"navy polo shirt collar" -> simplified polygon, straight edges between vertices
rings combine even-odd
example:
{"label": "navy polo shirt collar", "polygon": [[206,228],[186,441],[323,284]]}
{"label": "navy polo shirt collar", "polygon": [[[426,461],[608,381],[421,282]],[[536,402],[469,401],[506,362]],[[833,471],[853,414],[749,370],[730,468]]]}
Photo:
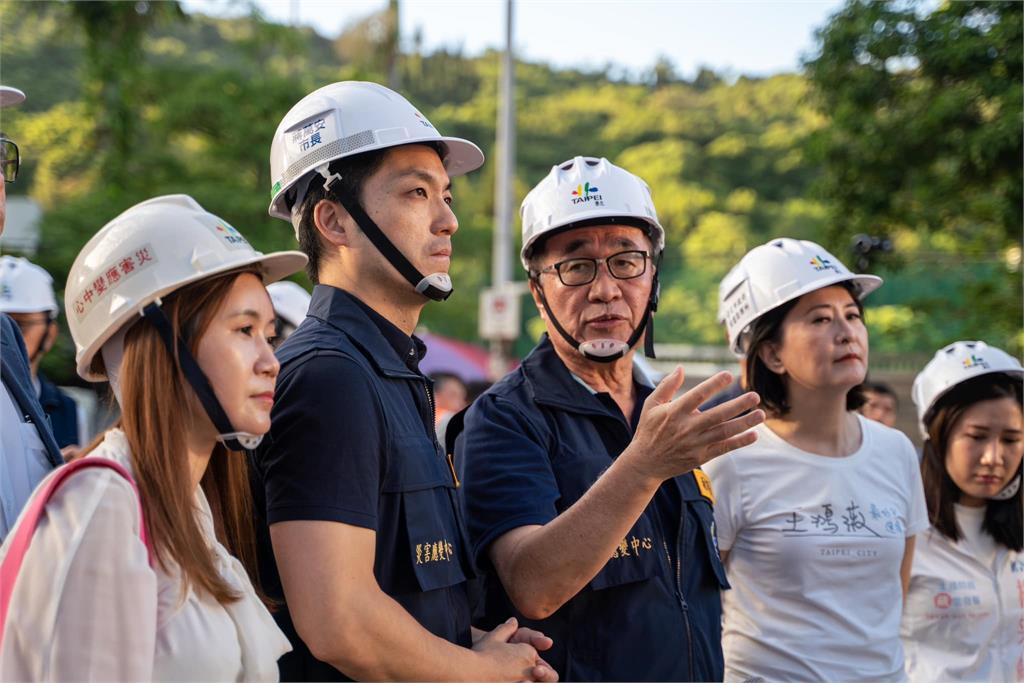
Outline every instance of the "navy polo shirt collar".
{"label": "navy polo shirt collar", "polygon": [[425,344],[415,336],[410,337],[369,306],[350,293],[331,286],[319,284],[314,287],[308,315],[318,318],[342,331],[352,339],[382,374],[399,377],[421,377],[417,364],[426,352]]}
{"label": "navy polo shirt collar", "polygon": [[593,391],[572,375],[556,352],[546,333],[538,345],[522,362],[522,369],[526,384],[534,401],[540,404],[558,408],[573,413],[621,418],[596,399]]}

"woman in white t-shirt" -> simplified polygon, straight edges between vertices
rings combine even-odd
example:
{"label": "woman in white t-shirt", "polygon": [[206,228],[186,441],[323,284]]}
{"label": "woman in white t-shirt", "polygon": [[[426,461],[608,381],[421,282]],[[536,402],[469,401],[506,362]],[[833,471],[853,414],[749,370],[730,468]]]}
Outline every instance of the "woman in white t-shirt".
{"label": "woman in white t-shirt", "polygon": [[[262,255],[235,230],[185,195],[157,197],[130,208],[105,226],[84,247],[72,267],[66,289],[66,308],[80,375],[89,380],[109,379],[123,414],[117,426],[106,432],[84,457],[115,460],[131,474],[138,487],[138,496],[127,479],[107,468],[85,468],[69,477],[49,500],[26,552],[10,599],[0,652],[0,680],[62,681],[67,680],[173,680],[262,681],[278,679],[277,658],[291,648],[252,586],[246,568],[255,566],[251,503],[243,447],[252,447],[267,430],[278,368],[268,338],[274,328],[273,308],[263,284],[301,269],[306,257],[296,252]],[[29,517],[24,513],[0,551],[6,560],[21,524]]]}
{"label": "woman in white t-shirt", "polygon": [[889,681],[903,679],[903,654],[899,636],[900,607],[913,552],[914,535],[928,526],[915,451],[905,435],[854,413],[858,387],[866,377],[869,339],[863,320],[861,299],[882,284],[878,277],[853,274],[834,257],[815,243],[781,238],[751,250],[723,280],[720,291],[720,318],[726,324],[733,352],[743,354],[748,388],[759,394],[768,419],[756,428],[757,442],[705,465],[716,495],[715,516],[720,549],[732,588],[723,594],[723,644],[727,682],[759,677],[769,681]]}
{"label": "woman in white t-shirt", "polygon": [[1022,515],[1022,459],[1024,455],[1024,417],[1022,413],[1022,368],[1019,360],[983,342],[963,341],[941,348],[914,381],[913,396],[925,441],[921,466],[931,528],[918,539],[902,624],[907,673],[912,681],[1024,681],[1024,567]]}

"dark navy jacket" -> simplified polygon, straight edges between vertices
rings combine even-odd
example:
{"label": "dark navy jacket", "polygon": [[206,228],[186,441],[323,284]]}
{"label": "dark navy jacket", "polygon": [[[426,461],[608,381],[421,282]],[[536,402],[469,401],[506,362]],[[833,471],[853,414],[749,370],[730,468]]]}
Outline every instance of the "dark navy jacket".
{"label": "dark navy jacket", "polygon": [[12,399],[28,420],[35,424],[41,439],[46,449],[47,458],[53,467],[59,466],[63,461],[60,450],[51,430],[49,422],[36,395],[31,375],[27,354],[21,334],[13,320],[5,314],[0,314],[0,376]]}
{"label": "dark navy jacket", "polygon": [[547,619],[536,621],[523,618],[510,603],[487,558],[490,544],[506,532],[525,525],[545,525],[576,502],[632,440],[632,428],[608,394],[594,394],[572,376],[545,337],[520,366],[484,394],[466,413],[465,429],[456,446],[457,463],[462,475],[461,495],[474,555],[480,572],[487,572],[484,616],[477,625],[488,628],[512,611],[525,623],[553,637],[555,646],[543,655],[566,680],[659,680],[663,681],[722,680],[720,589],[729,587],[717,550],[710,484],[699,485],[694,472],[665,482],[603,569],[581,591]]}
{"label": "dark navy jacket", "polygon": [[[416,370],[423,343],[410,337],[346,292],[319,284],[314,290],[307,318],[277,351],[282,368],[277,383],[271,430],[255,454],[257,506],[270,524],[290,520],[328,520],[376,530],[374,575],[382,590],[402,605],[423,627],[439,637],[464,646],[471,646],[470,611],[467,584],[472,567],[455,492],[455,473],[434,435],[432,383]],[[341,673],[313,657],[297,635],[286,606],[274,615],[296,649],[279,661],[283,680],[345,680]],[[261,580],[269,597],[284,599],[265,527],[261,540]]]}
{"label": "dark navy jacket", "polygon": [[48,417],[55,439],[61,448],[75,443],[82,446],[86,444],[79,444],[79,431],[77,407],[73,399],[62,391],[40,372],[38,378],[40,385],[39,401],[45,413]]}

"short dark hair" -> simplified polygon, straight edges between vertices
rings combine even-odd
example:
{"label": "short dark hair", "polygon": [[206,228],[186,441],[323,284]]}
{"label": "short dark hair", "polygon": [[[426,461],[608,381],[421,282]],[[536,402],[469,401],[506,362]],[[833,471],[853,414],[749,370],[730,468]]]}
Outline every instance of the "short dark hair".
{"label": "short dark hair", "polygon": [[[769,416],[785,416],[790,410],[787,387],[784,377],[770,370],[759,357],[758,350],[763,344],[780,342],[783,321],[790,310],[794,308],[802,297],[798,297],[766,313],[752,323],[748,338],[745,362],[746,368],[746,389],[756,392],[760,396],[761,406]],[[847,395],[847,410],[854,410],[863,403],[862,384],[850,389]],[[864,312],[862,301],[858,299],[856,289],[848,282],[837,283],[849,292],[862,317]]]}
{"label": "short dark hair", "polygon": [[[930,522],[939,533],[953,541],[959,541],[963,535],[957,524],[953,505],[961,499],[962,492],[949,475],[945,463],[950,437],[957,422],[967,409],[978,402],[1011,397],[1020,406],[1024,394],[1022,378],[1000,373],[992,373],[970,379],[956,386],[938,400],[925,416],[924,421],[928,434],[924,443],[921,467],[925,496]],[[1014,496],[1004,501],[989,500],[987,504],[982,528],[999,543],[1012,550],[1020,552],[1024,543],[1024,522],[1022,518],[1022,491],[1018,490]],[[1018,468],[1017,476],[1022,476]]]}
{"label": "short dark hair", "polygon": [[875,393],[875,394],[891,396],[893,399],[898,401],[898,397],[894,389],[889,385],[883,382],[870,381],[866,381],[861,385],[863,390],[863,391]]}
{"label": "short dark hair", "polygon": [[430,374],[431,379],[435,385],[440,385],[450,381],[456,382],[468,390],[466,382],[458,375],[452,372],[444,371],[439,371]]}
{"label": "short dark hair", "polygon": [[[321,237],[315,223],[314,215],[315,207],[322,200],[338,202],[337,193],[342,192],[355,197],[362,203],[362,193],[365,183],[383,164],[389,153],[398,146],[370,151],[336,160],[330,163],[328,172],[337,174],[341,177],[334,186],[335,190],[328,193],[318,175],[314,177],[301,204],[300,211],[301,216],[298,229],[299,248],[307,257],[306,271],[311,282],[318,285],[320,265],[324,247]],[[420,143],[436,151],[443,160],[446,149],[439,143]]]}

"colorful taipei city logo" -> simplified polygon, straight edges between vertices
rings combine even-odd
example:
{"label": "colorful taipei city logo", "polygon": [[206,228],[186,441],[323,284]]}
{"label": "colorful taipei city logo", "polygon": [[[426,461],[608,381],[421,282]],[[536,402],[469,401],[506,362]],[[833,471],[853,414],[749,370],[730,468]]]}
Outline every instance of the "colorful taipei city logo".
{"label": "colorful taipei city logo", "polygon": [[809,262],[814,268],[814,270],[819,272],[821,271],[830,269],[839,272],[831,262],[831,261],[823,258],[819,255],[812,258]]}
{"label": "colorful taipei city logo", "polygon": [[229,225],[218,224],[216,226],[217,234],[221,237],[228,243],[232,245],[244,245],[248,246],[248,242],[236,229]]}
{"label": "colorful taipei city logo", "polygon": [[989,364],[983,359],[971,353],[971,356],[963,360],[963,367],[966,369],[972,369],[976,368],[989,369]]}
{"label": "colorful taipei city logo", "polygon": [[587,182],[586,183],[577,185],[577,188],[571,192],[571,200],[573,204],[579,204],[587,202],[593,202],[599,206],[604,204],[602,196],[599,193],[599,188]]}

